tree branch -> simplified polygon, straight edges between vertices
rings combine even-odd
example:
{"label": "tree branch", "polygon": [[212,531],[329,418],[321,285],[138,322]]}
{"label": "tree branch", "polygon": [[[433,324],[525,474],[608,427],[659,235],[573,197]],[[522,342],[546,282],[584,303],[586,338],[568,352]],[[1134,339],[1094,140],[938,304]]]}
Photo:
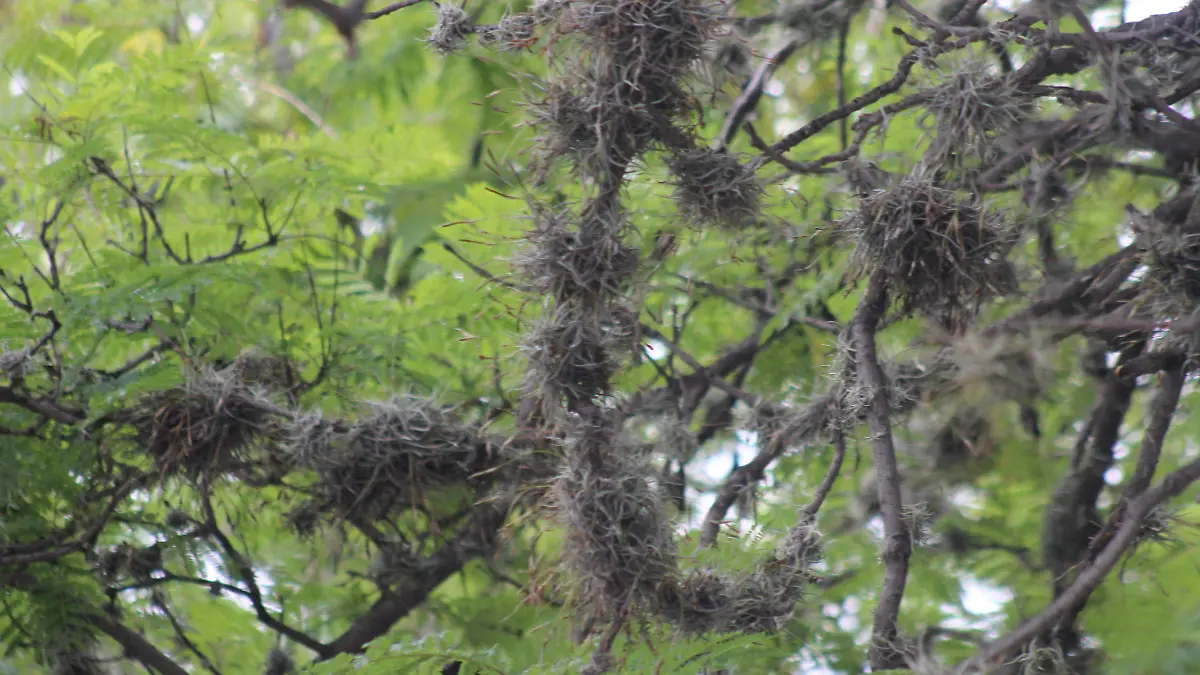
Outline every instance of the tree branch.
{"label": "tree branch", "polygon": [[48,398],[32,398],[16,392],[10,387],[0,387],[0,403],[6,403],[16,405],[47,419],[64,424],[72,424],[81,421],[85,418],[85,413],[76,408],[62,405]]}
{"label": "tree branch", "polygon": [[1165,370],[1162,375],[1159,392],[1153,405],[1153,410],[1143,439],[1136,469],[1126,488],[1125,500],[1134,499],[1149,488],[1159,461],[1166,435],[1170,427],[1179,402],[1185,379],[1184,361],[1178,358],[1175,364]]}
{"label": "tree branch", "polygon": [[88,616],[89,621],[100,630],[122,646],[127,653],[148,669],[161,675],[188,675],[188,671],[171,659],[147,640],[141,635],[120,623],[100,614],[93,614]]}
{"label": "tree branch", "polygon": [[215,538],[229,562],[245,586],[256,615],[260,622],[291,640],[313,651],[321,658],[328,658],[336,654],[331,648],[305,633],[287,625],[270,614],[265,605],[250,562],[240,553],[229,538],[220,528],[212,504],[210,485],[206,484],[201,488],[202,497],[201,501],[206,519],[206,531]]}
{"label": "tree branch", "polygon": [[720,150],[729,145],[742,124],[758,104],[766,84],[774,72],[793,55],[800,43],[798,38],[793,37],[765,57],[759,65],[739,96],[733,103],[727,116],[720,136],[714,145],[715,149]]}
{"label": "tree branch", "polygon": [[322,661],[336,654],[361,651],[367,643],[385,633],[396,623],[422,604],[440,584],[462,569],[466,563],[493,550],[497,542],[498,534],[507,514],[509,504],[506,499],[479,504],[478,511],[462,532],[433,555],[419,561],[410,574],[401,579],[394,589],[381,597],[341,635],[329,643],[327,653],[320,656]]}
{"label": "tree branch", "polygon": [[426,0],[404,0],[400,2],[396,2],[378,10],[370,12],[366,12],[363,16],[363,20],[374,20],[391,14],[402,9],[420,4]]}
{"label": "tree branch", "polygon": [[[1113,532],[1125,519],[1129,502],[1144,493],[1149,487],[1160,458],[1163,445],[1178,405],[1185,378],[1184,361],[1177,358],[1176,364],[1164,373],[1158,395],[1155,400],[1149,423],[1145,431],[1136,469],[1127,486],[1124,496],[1104,525],[1091,540],[1081,563],[1092,564]],[[1060,633],[1075,635],[1074,624],[1086,605],[1088,596],[1084,596],[1067,612],[1058,627]]]}
{"label": "tree branch", "polygon": [[1132,502],[1127,512],[1128,516],[1092,565],[1085,569],[1071,586],[1040,613],[1022,623],[1011,632],[986,646],[973,656],[954,668],[955,675],[963,675],[980,671],[990,664],[994,664],[1055,624],[1065,614],[1096,589],[1120,560],[1123,554],[1136,539],[1145,517],[1157,505],[1180,494],[1200,477],[1200,460],[1195,460],[1169,475],[1157,486]]}
{"label": "tree branch", "polygon": [[152,594],[152,600],[157,608],[166,616],[175,634],[177,641],[194,654],[202,666],[215,675],[222,675],[220,671],[208,656],[189,638],[183,625],[179,621],[160,593]]}
{"label": "tree branch", "polygon": [[[1098,528],[1097,502],[1105,485],[1104,475],[1113,464],[1113,451],[1120,437],[1120,431],[1135,391],[1133,383],[1110,374],[1102,384],[1098,399],[1076,443],[1070,467],[1058,486],[1045,513],[1043,525],[1043,557],[1053,576],[1052,583],[1056,595],[1061,594],[1069,585],[1068,575],[1082,560],[1088,544]],[[1122,353],[1118,368],[1139,355],[1145,346],[1142,341]]]}
{"label": "tree branch", "polygon": [[[26,544],[13,544],[0,546],[0,565],[25,565],[41,562],[51,562],[82,549],[94,541],[121,503],[130,492],[144,483],[145,475],[126,479],[115,491],[100,515],[79,535],[69,542],[59,544],[63,537],[53,537]],[[67,532],[73,532],[73,528],[68,526]]]}
{"label": "tree branch", "polygon": [[810,518],[814,518],[821,508],[833,485],[839,476],[843,465],[846,452],[844,433],[836,432],[834,445],[835,451],[833,460],[828,470],[810,503],[803,509],[803,513]]}
{"label": "tree branch", "polygon": [[859,385],[866,389],[866,413],[878,483],[878,492],[883,518],[885,543],[882,556],[885,566],[884,580],[874,618],[869,656],[871,670],[884,670],[904,667],[906,663],[898,638],[897,622],[906,584],[912,549],[911,536],[902,514],[901,479],[893,443],[888,396],[888,384],[876,353],[875,333],[886,309],[887,293],[887,277],[880,269],[872,274],[851,327],[855,366]]}

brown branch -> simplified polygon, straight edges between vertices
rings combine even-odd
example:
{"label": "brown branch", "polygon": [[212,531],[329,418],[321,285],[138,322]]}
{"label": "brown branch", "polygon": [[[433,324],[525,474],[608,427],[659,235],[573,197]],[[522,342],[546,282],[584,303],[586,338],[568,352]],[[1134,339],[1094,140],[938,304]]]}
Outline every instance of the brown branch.
{"label": "brown branch", "polygon": [[[1164,373],[1158,395],[1154,402],[1150,420],[1145,431],[1136,469],[1127,486],[1121,501],[1102,528],[1092,539],[1082,562],[1089,564],[1093,563],[1105,544],[1110,540],[1112,532],[1125,520],[1129,502],[1144,493],[1149,487],[1161,456],[1161,451],[1180,399],[1185,377],[1184,360],[1178,358],[1174,365]],[[1068,634],[1073,631],[1074,624],[1086,605],[1089,596],[1085,595],[1068,611],[1059,624],[1059,632]]]}
{"label": "brown branch", "polygon": [[[1077,73],[1092,63],[1087,54],[1102,42],[1107,45],[1135,46],[1173,29],[1183,31],[1195,21],[1188,9],[1162,15],[1134,24],[1128,24],[1088,37],[1066,35],[1048,36],[1032,27],[1036,18],[1020,16],[1002,23],[995,29],[962,27],[960,23],[971,19],[983,3],[979,0],[972,0],[948,23],[941,23],[925,15],[905,1],[901,6],[916,18],[917,22],[934,31],[933,42],[926,43],[910,38],[897,29],[896,33],[907,39],[915,49],[901,58],[891,79],[854,99],[819,116],[773,145],[765,155],[773,160],[829,126],[898,91],[920,59],[959,49],[971,43],[981,41],[996,43],[1001,33],[1013,32],[1027,40],[1038,40],[1045,44],[1069,45],[1065,49],[1045,50],[1012,76],[1014,80],[1029,85],[1054,75]],[[983,183],[989,185],[1022,163],[1036,146],[1012,153],[989,170]],[[1190,83],[1163,101],[1170,104],[1195,88]],[[806,162],[814,169],[828,162]]]}
{"label": "brown branch", "polygon": [[952,35],[961,36],[977,35],[982,29],[975,27],[967,27],[944,24],[917,9],[906,0],[893,0],[899,7],[913,18],[917,24],[934,32],[936,38],[943,39]]}
{"label": "brown branch", "polygon": [[[195,261],[185,245],[185,255],[180,255],[169,242],[157,212],[156,205],[119,177],[102,158],[92,157],[89,162],[94,170],[114,184],[132,200],[137,207],[141,218],[147,218],[154,227],[155,236],[170,259],[179,265],[209,264],[223,261],[276,246],[282,242],[303,237],[288,237],[283,235],[284,225],[277,229],[273,227],[270,220],[266,201],[262,199],[257,200],[267,237],[258,243],[249,246],[242,238],[244,229],[239,226],[235,234],[234,241],[227,251],[206,256]],[[141,254],[131,252],[118,246],[117,248],[141,258]]]}
{"label": "brown branch", "polygon": [[1177,360],[1163,373],[1159,392],[1154,402],[1151,417],[1144,433],[1137,464],[1120,502],[1104,525],[1091,541],[1085,560],[1090,561],[1094,560],[1117,527],[1123,522],[1129,502],[1144,492],[1149,486],[1159,462],[1164,441],[1179,403],[1186,374],[1183,358]]}
{"label": "brown branch", "polygon": [[1125,520],[1092,565],[1083,571],[1072,585],[1041,612],[1021,624],[1008,634],[984,647],[973,656],[955,667],[954,671],[956,675],[978,672],[1003,659],[1058,622],[1060,618],[1092,593],[1103,581],[1120,560],[1123,554],[1136,540],[1144,518],[1159,504],[1180,494],[1200,477],[1200,460],[1195,460],[1167,476],[1159,485],[1145,493],[1131,503]]}
{"label": "brown branch", "polygon": [[831,124],[844,118],[870,105],[899,90],[903,86],[921,54],[915,50],[902,57],[897,66],[895,75],[886,82],[840,106],[817,117],[796,131],[789,134],[771,146],[771,152],[780,155],[815,135]]}
{"label": "brown branch", "polygon": [[153,604],[165,615],[175,634],[176,640],[195,655],[200,664],[214,675],[222,675],[220,671],[212,661],[187,634],[186,630],[177,618],[175,614],[167,604],[165,596],[156,592],[152,597]]}
{"label": "brown branch", "polygon": [[710,547],[714,545],[726,515],[743,491],[749,486],[762,480],[769,465],[781,455],[787,445],[781,442],[771,442],[767,443],[750,462],[735,469],[723,484],[708,512],[701,527],[700,542],[701,547]]}
{"label": "brown branch", "polygon": [[[871,89],[848,102],[818,116],[799,129],[789,134],[771,146],[772,153],[781,155],[820,132],[833,123],[839,121],[896,92],[906,83],[913,68],[923,58],[932,58],[944,53],[958,49],[975,42],[984,41],[990,38],[990,32],[981,30],[971,29],[971,34],[945,42],[939,41],[930,45],[921,45],[904,55],[897,64],[895,73],[889,80]],[[903,32],[897,29],[896,34],[903,36]]]}
{"label": "brown branch", "polygon": [[1159,393],[1154,403],[1151,417],[1145,432],[1137,465],[1126,488],[1125,500],[1136,498],[1150,486],[1160,458],[1164,442],[1180,400],[1181,393],[1185,380],[1184,364],[1182,359],[1177,359],[1175,364],[1163,371]]}
{"label": "brown branch", "polygon": [[[711,385],[741,400],[750,406],[756,407],[762,404],[762,399],[755,395],[737,388],[707,368],[698,360],[660,332],[650,326],[642,325],[641,330],[648,336],[662,343],[673,353],[694,370],[693,374],[689,376]],[[754,335],[753,339],[755,343],[756,352],[758,336]],[[719,360],[717,366],[724,366]],[[733,370],[738,366],[734,366],[728,370]]]}
{"label": "brown branch", "polygon": [[[1120,431],[1132,400],[1134,389],[1133,383],[1110,374],[1102,384],[1099,396],[1075,445],[1071,465],[1055,491],[1043,522],[1043,557],[1053,576],[1052,581],[1055,595],[1061,594],[1069,585],[1069,575],[1083,559],[1088,543],[1098,530],[1097,502],[1105,485],[1104,475],[1113,464],[1115,447],[1120,437]],[[1123,366],[1144,350],[1144,342],[1139,341],[1122,353],[1118,366]]]}
{"label": "brown branch", "polygon": [[[703,547],[713,546],[728,511],[748,486],[763,479],[767,468],[789,448],[811,440],[824,428],[832,393],[816,399],[799,412],[788,415],[791,420],[786,427],[776,432],[752,460],[731,472],[722,485],[701,526],[700,541]],[[985,329],[982,334],[993,338],[1006,332],[1019,332],[1027,330],[1037,321],[1057,311],[1068,312],[1082,310],[1081,296],[1088,303],[1095,297],[1105,297],[1113,283],[1112,279],[1125,278],[1136,267],[1138,250],[1134,247],[1128,247],[1081,272],[1066,283],[1046,286],[1041,293],[1042,298],[1027,308]],[[788,413],[782,409],[768,408],[759,405],[764,414],[782,416]],[[933,371],[928,376],[935,381],[941,371]],[[1087,322],[1080,322],[1079,331],[1088,326]],[[710,376],[716,369],[711,366],[708,370]],[[1141,329],[1146,327],[1145,322],[1138,324]],[[1066,337],[1071,332],[1065,332],[1059,337]]]}
{"label": "brown branch", "polygon": [[496,500],[479,505],[477,512],[461,533],[435,553],[423,559],[417,567],[400,581],[392,591],[382,596],[341,635],[329,643],[327,653],[320,656],[322,661],[336,654],[361,651],[367,643],[385,633],[396,623],[422,604],[441,583],[460,571],[470,561],[490,553],[496,546],[499,531],[507,514],[509,503],[505,500]]}
{"label": "brown branch", "polygon": [[872,670],[884,670],[904,667],[906,663],[898,638],[897,622],[906,584],[912,548],[911,537],[902,514],[901,479],[892,436],[887,380],[877,357],[875,333],[887,307],[887,276],[881,269],[871,275],[851,327],[855,366],[859,384],[866,389],[866,413],[878,483],[878,494],[883,518],[885,542],[882,555],[885,566],[884,579],[874,617],[869,657]]}
{"label": "brown branch", "polygon": [[1175,366],[1178,360],[1186,356],[1182,349],[1163,349],[1143,355],[1131,360],[1126,364],[1114,368],[1113,373],[1116,377],[1126,380],[1135,380],[1139,377],[1163,371]]}
{"label": "brown branch", "polygon": [[10,387],[0,387],[0,403],[6,403],[18,406],[47,419],[64,424],[73,424],[83,420],[86,416],[84,412],[74,407],[62,405],[51,399],[43,397],[33,398],[20,394]]}
{"label": "brown branch", "polygon": [[220,528],[212,503],[210,485],[204,484],[201,489],[202,495],[201,501],[205,516],[206,532],[216,539],[232,569],[244,584],[256,615],[260,622],[291,640],[311,650],[323,659],[337,654],[331,648],[305,633],[284,623],[270,614],[266,607],[251,564],[237,549],[229,538]]}
{"label": "brown branch", "polygon": [[138,633],[122,624],[100,614],[93,614],[88,616],[88,620],[100,630],[122,646],[127,654],[135,659],[149,670],[160,675],[188,675],[188,671],[167,656]]}
{"label": "brown branch", "polygon": [[110,589],[119,593],[131,590],[147,589],[175,582],[191,584],[202,586],[212,591],[228,592],[248,598],[252,597],[250,592],[237,586],[219,581],[204,578],[179,575],[163,570],[165,575]]}
{"label": "brown branch", "polygon": [[[846,104],[847,89],[846,68],[848,43],[852,16],[848,15],[843,17],[838,29],[837,51],[835,68],[837,73],[836,90],[836,102],[839,107]],[[839,122],[839,147],[844,153],[848,148],[848,118],[843,117]]]}
{"label": "brown branch", "polygon": [[107,523],[120,504],[129,493],[144,483],[146,475],[126,479],[115,491],[100,515],[80,534],[72,540],[65,543],[58,543],[61,537],[39,540],[39,542],[0,546],[0,565],[24,565],[41,562],[50,562],[79,551],[93,542]]}
{"label": "brown branch", "polygon": [[41,420],[25,428],[16,429],[4,427],[0,427],[0,436],[29,437],[36,437],[38,433],[45,424],[46,420]]}
{"label": "brown branch", "polygon": [[48,236],[50,228],[55,225],[65,206],[65,200],[58,200],[51,214],[42,221],[38,238],[45,252],[49,270],[48,284],[53,291],[58,292],[61,286],[57,254],[60,241],[57,231],[52,238]]}
{"label": "brown branch", "polygon": [[179,347],[172,341],[163,341],[151,347],[138,356],[132,357],[119,367],[111,371],[98,370],[94,371],[102,378],[108,380],[117,379],[131,372],[146,363],[156,358],[163,352],[172,349],[176,349]]}
{"label": "brown branch", "polygon": [[833,460],[828,470],[810,503],[803,509],[803,513],[810,518],[814,518],[818,513],[836,480],[839,476],[843,465],[846,452],[844,433],[838,432],[835,436],[835,452]]}
{"label": "brown branch", "polygon": [[[764,154],[767,158],[794,173],[813,173],[820,172],[823,165],[810,168],[810,163],[801,163],[795,162],[776,152],[763,140],[752,123],[747,120],[743,125],[751,146]],[[831,173],[833,170],[825,170]]]}
{"label": "brown branch", "polygon": [[420,4],[426,0],[404,0],[400,2],[396,2],[378,10],[370,12],[366,12],[363,16],[363,20],[374,20],[391,14],[402,9]]}
{"label": "brown branch", "polygon": [[719,150],[730,144],[742,124],[759,103],[765,86],[774,72],[794,54],[800,43],[798,38],[793,37],[765,57],[732,105],[726,119],[720,136],[714,145],[715,149]]}
{"label": "brown branch", "polygon": [[1133,273],[1140,261],[1141,250],[1135,243],[1108,256],[1064,282],[1051,282],[1035,295],[1034,301],[1026,308],[992,325],[983,332],[984,337],[995,337],[1007,331],[1018,331],[1028,328],[1036,321],[1056,314],[1068,316],[1087,312],[1094,304],[1105,299]]}

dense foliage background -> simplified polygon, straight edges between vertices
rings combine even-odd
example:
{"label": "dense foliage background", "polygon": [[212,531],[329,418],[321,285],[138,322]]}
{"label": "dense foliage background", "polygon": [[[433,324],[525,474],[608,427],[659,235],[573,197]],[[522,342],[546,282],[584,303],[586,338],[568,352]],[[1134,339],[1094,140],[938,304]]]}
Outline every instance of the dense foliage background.
{"label": "dense foliage background", "polygon": [[1127,25],[1129,7],[1089,0],[1010,6],[841,0],[538,0],[534,5],[222,0],[12,0],[0,6],[0,480],[0,673],[851,673],[907,668],[920,673],[1191,673],[1200,654],[1194,482],[1199,477],[1195,379],[1200,278],[1197,190],[1200,4]]}

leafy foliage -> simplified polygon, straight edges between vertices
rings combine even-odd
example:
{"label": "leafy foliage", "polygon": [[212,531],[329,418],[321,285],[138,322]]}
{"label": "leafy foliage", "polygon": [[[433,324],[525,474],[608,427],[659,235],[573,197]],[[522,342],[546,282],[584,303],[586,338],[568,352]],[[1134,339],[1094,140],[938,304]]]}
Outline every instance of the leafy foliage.
{"label": "leafy foliage", "polygon": [[1196,58],[1188,42],[1200,29],[1200,4],[1119,26],[1111,3],[1034,3],[1011,12],[976,1],[943,4],[673,0],[537,0],[527,5],[400,2],[50,0],[0,4],[0,320],[0,672],[101,673],[862,673],[1190,673],[1200,601],[1195,562],[1198,312]]}

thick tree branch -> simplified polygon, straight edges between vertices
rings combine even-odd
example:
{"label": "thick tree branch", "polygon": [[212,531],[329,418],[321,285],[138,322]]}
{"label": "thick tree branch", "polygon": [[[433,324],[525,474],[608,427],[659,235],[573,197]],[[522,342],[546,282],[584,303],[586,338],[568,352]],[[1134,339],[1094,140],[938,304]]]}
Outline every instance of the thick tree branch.
{"label": "thick tree branch", "polygon": [[[1127,486],[1124,496],[1103,527],[1090,541],[1083,564],[1092,564],[1110,538],[1111,533],[1126,519],[1129,502],[1145,492],[1149,488],[1160,458],[1163,445],[1178,405],[1185,378],[1184,363],[1182,359],[1177,359],[1175,365],[1162,374],[1160,390],[1154,402],[1149,423],[1145,430],[1136,469]],[[1084,596],[1062,619],[1058,628],[1060,634],[1076,635],[1074,624],[1086,606],[1088,596]]]}
{"label": "thick tree branch", "polygon": [[434,554],[421,560],[390,592],[382,596],[341,635],[328,644],[328,652],[320,657],[325,660],[336,654],[361,651],[367,643],[385,633],[398,621],[423,604],[432,592],[443,582],[461,570],[470,561],[494,551],[509,507],[507,500],[495,500],[478,505],[476,514],[464,527],[463,531]]}
{"label": "thick tree branch", "polygon": [[908,575],[909,560],[912,551],[911,536],[904,519],[901,492],[901,478],[892,437],[887,379],[877,357],[875,333],[887,307],[887,277],[882,271],[876,271],[871,276],[851,327],[851,333],[858,384],[866,390],[866,414],[878,484],[878,494],[883,518],[885,543],[882,556],[885,566],[884,579],[874,617],[869,657],[872,671],[904,667],[906,663],[900,643],[897,621]]}
{"label": "thick tree branch", "polygon": [[749,462],[735,469],[722,485],[701,526],[700,543],[701,547],[710,547],[715,543],[726,515],[743,491],[752,485],[762,480],[769,465],[782,454],[788,445],[781,442],[767,442],[757,455]]}
{"label": "thick tree branch", "polygon": [[956,675],[981,672],[990,665],[998,663],[1055,624],[1065,614],[1094,591],[1117,564],[1126,550],[1135,542],[1144,519],[1156,506],[1180,494],[1200,477],[1200,460],[1195,460],[1167,476],[1159,485],[1145,493],[1131,503],[1125,520],[1092,565],[1085,569],[1070,587],[1040,613],[1022,623],[1010,633],[984,647],[972,657],[955,667]]}
{"label": "thick tree branch", "polygon": [[0,402],[18,406],[47,419],[64,424],[73,424],[83,420],[85,416],[84,412],[74,407],[63,405],[51,399],[40,397],[30,397],[17,392],[12,387],[0,387]]}
{"label": "thick tree branch", "polygon": [[1145,430],[1135,470],[1127,485],[1121,501],[1113,511],[1109,518],[1092,539],[1085,558],[1087,562],[1094,560],[1115,530],[1127,516],[1126,512],[1129,502],[1141,494],[1148,488],[1159,463],[1164,442],[1180,400],[1186,373],[1183,360],[1178,360],[1161,376],[1159,392],[1154,402],[1149,422]]}
{"label": "thick tree branch", "polygon": [[[1097,502],[1105,485],[1104,475],[1112,465],[1114,448],[1120,437],[1120,430],[1133,396],[1134,384],[1110,374],[1101,386],[1100,395],[1077,442],[1070,467],[1056,490],[1046,511],[1043,526],[1043,557],[1053,576],[1052,583],[1057,596],[1069,585],[1069,574],[1081,560],[1089,542],[1099,528]],[[1123,354],[1118,367],[1138,356],[1144,347],[1144,342],[1139,342]]]}
{"label": "thick tree branch", "polygon": [[148,641],[141,635],[120,623],[100,614],[93,614],[88,617],[89,621],[105,634],[122,646],[125,652],[152,672],[161,675],[188,675],[188,671],[174,661]]}

